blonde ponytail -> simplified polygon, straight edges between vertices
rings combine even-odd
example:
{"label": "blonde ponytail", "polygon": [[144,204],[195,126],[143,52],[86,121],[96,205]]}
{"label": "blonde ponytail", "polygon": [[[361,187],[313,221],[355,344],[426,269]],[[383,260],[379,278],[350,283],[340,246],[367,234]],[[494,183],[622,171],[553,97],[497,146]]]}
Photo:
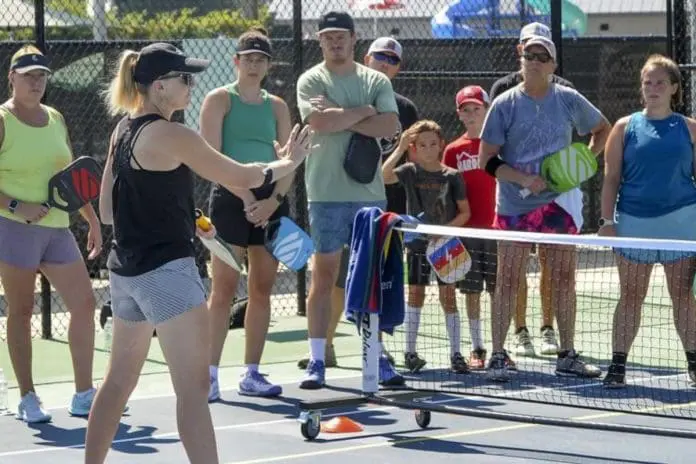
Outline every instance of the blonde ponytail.
{"label": "blonde ponytail", "polygon": [[119,60],[118,71],[112,80],[106,92],[106,101],[111,115],[116,116],[123,113],[128,114],[136,111],[142,104],[143,97],[133,77],[133,71],[136,63],[139,57],[139,53],[132,50],[127,50],[122,52]]}

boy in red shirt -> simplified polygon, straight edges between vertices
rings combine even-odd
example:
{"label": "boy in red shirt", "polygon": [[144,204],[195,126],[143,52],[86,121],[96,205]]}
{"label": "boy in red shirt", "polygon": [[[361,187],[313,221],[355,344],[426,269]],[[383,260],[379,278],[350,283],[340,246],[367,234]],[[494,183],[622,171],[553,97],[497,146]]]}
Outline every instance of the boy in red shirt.
{"label": "boy in red shirt", "polygon": [[[456,95],[455,100],[458,117],[465,127],[466,131],[463,135],[449,144],[444,150],[443,164],[459,171],[466,186],[471,213],[470,218],[464,226],[476,228],[492,228],[495,212],[496,179],[478,167],[480,135],[490,102],[488,94],[479,86],[469,86],[460,90]],[[497,241],[474,238],[462,238],[463,243],[472,257],[472,267],[463,280],[457,283],[461,293],[465,294],[472,346],[469,362],[470,369],[483,369],[485,365],[486,352],[484,348],[480,317],[480,296],[485,288],[491,298],[495,290],[497,267]]]}

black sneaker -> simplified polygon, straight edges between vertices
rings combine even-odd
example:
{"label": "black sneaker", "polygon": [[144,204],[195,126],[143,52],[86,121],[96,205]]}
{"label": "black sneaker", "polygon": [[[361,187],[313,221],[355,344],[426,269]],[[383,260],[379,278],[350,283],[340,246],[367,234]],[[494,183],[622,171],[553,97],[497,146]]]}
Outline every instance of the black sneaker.
{"label": "black sneaker", "polygon": [[458,352],[451,356],[451,371],[457,374],[464,374],[469,373],[469,368],[466,361],[460,352]]}
{"label": "black sneaker", "polygon": [[507,362],[509,358],[505,352],[494,352],[489,361],[486,375],[489,380],[500,382],[508,382],[510,377],[508,362]]}
{"label": "black sneaker", "polygon": [[405,367],[412,373],[417,373],[428,363],[424,359],[420,358],[417,353],[413,352],[414,353],[405,353]]}

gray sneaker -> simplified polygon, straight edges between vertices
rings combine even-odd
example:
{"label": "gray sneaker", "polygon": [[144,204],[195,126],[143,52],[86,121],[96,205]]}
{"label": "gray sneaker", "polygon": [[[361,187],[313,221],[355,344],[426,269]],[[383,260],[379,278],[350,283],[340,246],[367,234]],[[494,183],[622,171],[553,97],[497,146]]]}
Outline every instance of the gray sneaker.
{"label": "gray sneaker", "polygon": [[591,378],[595,378],[601,376],[601,371],[599,367],[586,363],[580,359],[579,355],[573,350],[562,352],[558,356],[555,372],[557,376]]}

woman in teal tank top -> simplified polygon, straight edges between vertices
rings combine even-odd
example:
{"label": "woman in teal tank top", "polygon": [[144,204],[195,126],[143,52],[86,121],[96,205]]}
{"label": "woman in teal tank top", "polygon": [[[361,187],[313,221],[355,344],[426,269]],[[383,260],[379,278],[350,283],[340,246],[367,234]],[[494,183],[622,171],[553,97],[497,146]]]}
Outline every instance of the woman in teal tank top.
{"label": "woman in teal tank top", "polygon": [[[31,323],[34,307],[36,274],[40,270],[60,295],[71,316],[68,331],[68,340],[74,368],[75,392],[68,413],[78,416],[88,416],[96,391],[92,383],[95,327],[94,313],[96,302],[84,260],[71,230],[69,214],[43,205],[48,199],[48,180],[73,159],[65,120],[58,111],[41,103],[51,71],[46,57],[34,46],[23,46],[11,59],[9,78],[12,90],[11,98],[0,106],[0,280],[8,306],[7,333],[9,353],[18,383],[20,400],[16,417],[28,423],[49,422],[52,415],[44,409],[36,392],[32,376]],[[87,241],[88,259],[94,259],[102,250],[101,224],[90,203],[79,211],[89,225]]]}
{"label": "woman in teal tank top", "polygon": [[[694,155],[694,142],[696,138],[696,121],[674,112],[674,108],[680,104],[683,90],[680,68],[672,60],[660,55],[654,55],[647,60],[641,72],[641,88],[644,110],[620,119],[614,127],[606,145],[604,177],[599,235],[696,241],[696,193]],[[619,300],[615,311],[613,328],[612,361],[603,383],[608,388],[625,388],[625,365],[629,351],[638,333],[642,309],[655,262],[663,265],[673,309],[674,321],[687,358],[687,370],[691,386],[696,388],[696,301],[692,289],[696,267],[696,252],[680,250],[655,250],[616,248],[620,288]]]}
{"label": "woman in teal tank top", "polygon": [[[232,245],[238,256],[247,254],[249,270],[248,283],[248,301],[245,318],[245,358],[246,370],[239,384],[239,394],[257,396],[276,396],[282,393],[281,387],[268,382],[258,371],[270,320],[271,292],[276,279],[278,263],[264,247],[265,226],[269,221],[290,214],[286,195],[293,181],[292,176],[286,176],[268,189],[240,190],[230,191],[217,184],[211,193],[210,216],[220,237]],[[261,83],[267,74],[272,56],[270,40],[263,29],[254,29],[240,36],[234,60],[239,76],[235,82],[211,91],[203,103],[200,124],[202,135],[214,148],[241,163],[267,162],[276,159],[275,140],[284,145],[292,129],[289,108],[283,100],[261,88]],[[217,371],[229,325],[230,307],[235,297],[240,274],[217,258],[212,256],[212,286],[208,303],[211,333],[210,386],[209,401],[218,400],[220,396]]]}

